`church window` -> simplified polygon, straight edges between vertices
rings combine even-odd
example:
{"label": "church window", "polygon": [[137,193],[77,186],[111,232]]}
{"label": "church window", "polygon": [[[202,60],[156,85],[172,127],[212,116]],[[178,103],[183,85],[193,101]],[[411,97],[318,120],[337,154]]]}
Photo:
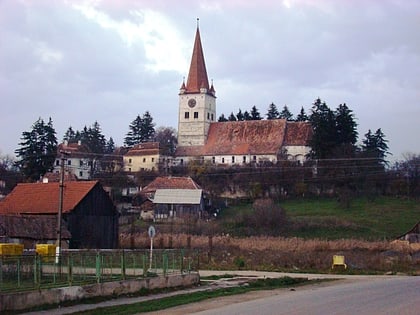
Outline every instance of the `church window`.
{"label": "church window", "polygon": [[185,119],[189,119],[189,112],[185,112],[184,117]]}
{"label": "church window", "polygon": [[198,119],[198,112],[194,112],[194,119]]}

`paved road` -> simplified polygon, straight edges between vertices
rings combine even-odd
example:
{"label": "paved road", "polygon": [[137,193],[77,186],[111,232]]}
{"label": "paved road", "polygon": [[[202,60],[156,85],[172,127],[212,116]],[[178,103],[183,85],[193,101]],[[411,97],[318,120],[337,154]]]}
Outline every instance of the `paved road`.
{"label": "paved road", "polygon": [[[271,315],[292,314],[296,315],[305,314],[330,314],[351,315],[355,314],[359,315],[394,314],[416,315],[420,314],[420,277],[358,277],[353,280],[348,279],[327,285],[304,287],[299,287],[294,290],[279,290],[266,296],[258,297],[249,301],[237,300],[226,303],[221,299],[205,305],[198,303],[194,305],[185,306],[185,308],[180,307],[158,314],[195,314],[206,315],[210,314],[227,315],[239,314],[243,315],[250,314]],[[203,307],[207,308],[203,312]]]}

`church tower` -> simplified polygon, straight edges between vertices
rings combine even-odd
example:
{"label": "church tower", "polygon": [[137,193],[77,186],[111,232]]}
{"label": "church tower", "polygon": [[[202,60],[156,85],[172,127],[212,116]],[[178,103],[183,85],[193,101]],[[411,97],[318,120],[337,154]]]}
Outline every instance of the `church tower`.
{"label": "church tower", "polygon": [[213,84],[209,85],[200,35],[198,23],[197,26],[193,51],[187,82],[183,81],[179,94],[178,140],[178,146],[201,146],[205,144],[207,138],[207,134],[211,123],[216,121],[216,100],[215,91]]}

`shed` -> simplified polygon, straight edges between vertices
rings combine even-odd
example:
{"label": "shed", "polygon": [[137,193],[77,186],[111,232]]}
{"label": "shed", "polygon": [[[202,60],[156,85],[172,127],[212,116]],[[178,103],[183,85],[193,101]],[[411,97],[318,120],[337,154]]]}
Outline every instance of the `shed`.
{"label": "shed", "polygon": [[198,218],[202,218],[202,213],[204,209],[203,194],[202,189],[157,189],[154,196],[153,201],[155,205],[155,218],[162,219],[172,217],[181,217],[193,216]]}
{"label": "shed", "polygon": [[[116,248],[118,245],[118,213],[109,195],[98,181],[72,181],[64,183],[62,217],[65,226],[71,235],[69,242],[69,248]],[[57,218],[58,213],[60,189],[58,182],[50,183],[24,183],[18,184],[6,198],[0,202],[0,214],[9,215],[21,215],[32,216],[36,215],[51,216]],[[29,232],[35,234],[38,232],[34,230]]]}

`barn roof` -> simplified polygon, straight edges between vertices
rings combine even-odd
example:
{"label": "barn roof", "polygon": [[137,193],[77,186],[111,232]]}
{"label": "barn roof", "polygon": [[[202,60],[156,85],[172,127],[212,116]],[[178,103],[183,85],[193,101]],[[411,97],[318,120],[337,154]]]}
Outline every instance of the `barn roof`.
{"label": "barn roof", "polygon": [[[51,240],[57,237],[56,230],[57,232],[57,217],[50,215],[0,215],[0,239],[5,237],[8,238],[21,238],[41,240]],[[70,239],[71,235],[65,226],[64,221],[62,225],[61,235],[62,239]]]}
{"label": "barn roof", "polygon": [[[36,214],[54,214],[58,213],[59,201],[59,182],[53,182],[49,183],[19,183],[7,197],[0,202],[0,214],[23,214],[27,213]],[[62,211],[64,213],[72,211],[99,182],[97,181],[71,181],[64,183],[63,207]]]}
{"label": "barn roof", "polygon": [[201,189],[157,189],[152,203],[157,204],[201,204],[202,191]]}

